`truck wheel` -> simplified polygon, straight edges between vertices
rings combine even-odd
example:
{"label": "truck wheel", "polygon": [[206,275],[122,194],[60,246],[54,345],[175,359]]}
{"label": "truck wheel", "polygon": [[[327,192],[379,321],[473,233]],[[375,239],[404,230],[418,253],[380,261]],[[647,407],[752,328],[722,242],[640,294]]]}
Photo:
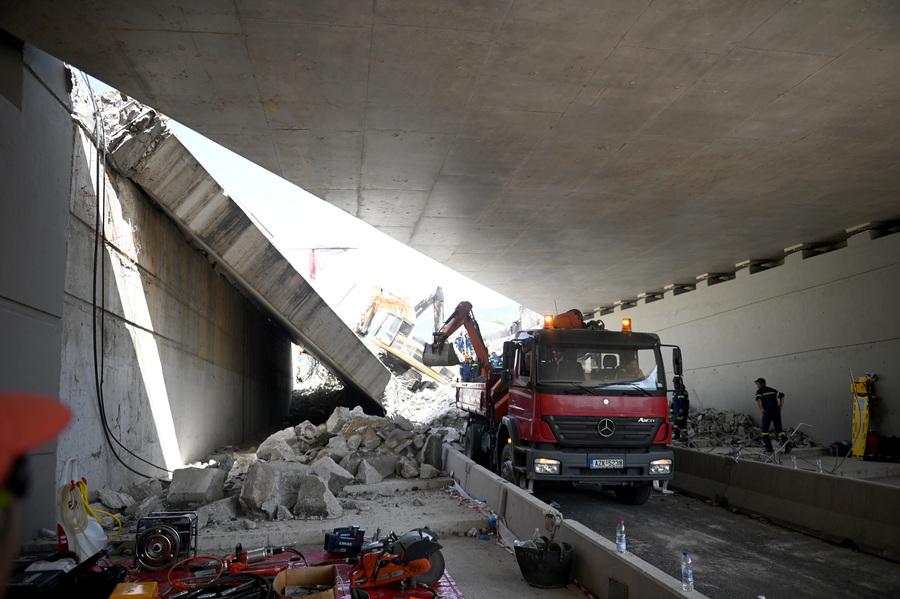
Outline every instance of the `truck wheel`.
{"label": "truck wheel", "polygon": [[501,453],[500,462],[498,470],[502,478],[518,486],[519,482],[519,476],[514,466],[514,451],[512,443],[506,443]]}
{"label": "truck wheel", "polygon": [[470,421],[467,425],[464,436],[464,452],[466,456],[471,459],[477,464],[484,465],[485,457],[484,453],[481,448],[483,425],[476,423]]}
{"label": "truck wheel", "polygon": [[632,486],[616,487],[615,494],[617,498],[621,503],[629,505],[642,505],[648,501],[653,488],[649,485],[642,485],[640,486]]}

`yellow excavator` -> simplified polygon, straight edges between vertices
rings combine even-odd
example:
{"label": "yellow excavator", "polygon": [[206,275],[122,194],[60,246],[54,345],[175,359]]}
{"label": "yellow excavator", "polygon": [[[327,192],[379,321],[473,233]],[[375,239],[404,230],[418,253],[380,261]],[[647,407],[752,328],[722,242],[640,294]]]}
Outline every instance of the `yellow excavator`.
{"label": "yellow excavator", "polygon": [[[454,379],[454,373],[447,368],[431,368],[423,362],[424,341],[413,335],[415,324],[414,319],[430,307],[434,308],[435,328],[440,325],[443,318],[443,290],[438,286],[435,292],[418,303],[413,311],[406,299],[386,291],[377,285],[355,331],[360,338],[368,336],[371,343],[383,351],[386,358],[395,364],[399,363],[405,367],[411,367],[438,383],[446,385]],[[384,313],[384,317],[369,335],[375,316],[380,313]]]}

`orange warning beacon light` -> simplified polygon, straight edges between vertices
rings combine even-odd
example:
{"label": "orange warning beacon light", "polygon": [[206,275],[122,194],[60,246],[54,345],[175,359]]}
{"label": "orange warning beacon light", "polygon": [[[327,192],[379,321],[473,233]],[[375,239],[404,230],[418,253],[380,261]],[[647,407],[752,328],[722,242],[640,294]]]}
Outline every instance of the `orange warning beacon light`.
{"label": "orange warning beacon light", "polygon": [[544,316],[544,327],[548,327],[553,325],[554,317],[553,315],[549,314],[545,315]]}
{"label": "orange warning beacon light", "polygon": [[632,332],[632,326],[631,319],[629,318],[623,318],[622,323],[622,331],[625,332]]}

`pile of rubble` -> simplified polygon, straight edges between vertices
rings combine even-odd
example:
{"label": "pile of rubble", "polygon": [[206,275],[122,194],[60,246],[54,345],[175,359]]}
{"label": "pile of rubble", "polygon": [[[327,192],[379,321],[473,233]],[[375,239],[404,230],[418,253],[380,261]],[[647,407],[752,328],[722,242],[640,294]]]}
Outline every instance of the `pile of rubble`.
{"label": "pile of rubble", "polygon": [[[753,423],[747,414],[729,411],[719,411],[711,408],[696,410],[692,409],[689,413],[688,422],[687,440],[683,439],[677,443],[700,448],[707,447],[763,447],[763,443],[760,426]],[[791,438],[792,447],[811,447],[816,444],[796,427],[792,428],[786,426],[785,431]],[[774,434],[774,429],[769,430]]]}
{"label": "pile of rubble", "polygon": [[[387,417],[367,415],[361,407],[336,407],[322,425],[306,420],[270,435],[257,448],[222,448],[207,461],[174,471],[171,480],[151,479],[125,491],[106,488],[90,490],[91,509],[116,514],[127,537],[140,520],[155,512],[196,511],[198,527],[217,526],[255,528],[258,521],[341,518],[345,513],[364,510],[365,494],[344,492],[349,485],[369,486],[389,478],[430,479],[441,475],[443,443],[458,444],[464,415],[454,407],[452,387],[415,385],[415,377],[393,377],[382,400]],[[323,397],[320,408],[342,390],[326,371],[308,377],[309,388],[301,391],[301,403],[317,393]],[[113,520],[101,514],[107,532],[117,528]],[[56,538],[50,530],[41,535]]]}

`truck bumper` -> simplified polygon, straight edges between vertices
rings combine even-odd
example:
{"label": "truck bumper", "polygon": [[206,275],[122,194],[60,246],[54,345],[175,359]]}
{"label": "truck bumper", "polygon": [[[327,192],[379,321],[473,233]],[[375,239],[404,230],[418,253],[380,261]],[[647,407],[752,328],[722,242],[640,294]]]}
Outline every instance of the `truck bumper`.
{"label": "truck bumper", "polygon": [[[664,481],[673,479],[674,465],[673,452],[668,450],[655,451],[647,453],[632,453],[626,452],[618,453],[585,451],[581,452],[534,448],[528,448],[526,452],[526,463],[529,478],[539,481],[574,481],[613,485],[618,484],[650,483],[655,480]],[[559,474],[536,472],[535,460],[559,464]],[[606,468],[591,468],[592,460],[618,460],[622,460],[622,467]],[[668,474],[652,470],[652,465],[668,459]]]}

